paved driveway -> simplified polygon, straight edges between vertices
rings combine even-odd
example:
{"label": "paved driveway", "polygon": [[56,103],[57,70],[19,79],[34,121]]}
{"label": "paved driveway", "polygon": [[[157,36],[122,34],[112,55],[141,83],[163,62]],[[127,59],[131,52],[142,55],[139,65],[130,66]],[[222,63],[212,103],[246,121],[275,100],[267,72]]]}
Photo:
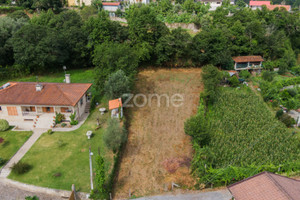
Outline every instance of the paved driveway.
{"label": "paved driveway", "polygon": [[137,198],[140,200],[231,200],[232,197],[229,191],[227,190],[218,190],[220,191],[202,192],[190,194],[186,194],[168,195],[163,195],[147,197]]}

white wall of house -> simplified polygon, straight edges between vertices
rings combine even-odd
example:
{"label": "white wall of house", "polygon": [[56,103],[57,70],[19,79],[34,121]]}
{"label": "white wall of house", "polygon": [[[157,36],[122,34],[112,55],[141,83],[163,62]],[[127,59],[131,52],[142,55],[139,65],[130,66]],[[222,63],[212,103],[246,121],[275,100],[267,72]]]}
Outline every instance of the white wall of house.
{"label": "white wall of house", "polygon": [[138,3],[149,4],[150,2],[150,0],[129,0],[130,4]]}
{"label": "white wall of house", "polygon": [[103,9],[109,12],[115,12],[119,9],[121,9],[121,7],[119,6],[107,5],[103,5]]}
{"label": "white wall of house", "polygon": [[[86,95],[83,95],[83,96],[76,105],[74,109],[76,112],[77,117],[75,118],[79,119],[80,119],[80,118],[85,112],[86,104],[87,102]],[[82,100],[82,105],[81,103]]]}

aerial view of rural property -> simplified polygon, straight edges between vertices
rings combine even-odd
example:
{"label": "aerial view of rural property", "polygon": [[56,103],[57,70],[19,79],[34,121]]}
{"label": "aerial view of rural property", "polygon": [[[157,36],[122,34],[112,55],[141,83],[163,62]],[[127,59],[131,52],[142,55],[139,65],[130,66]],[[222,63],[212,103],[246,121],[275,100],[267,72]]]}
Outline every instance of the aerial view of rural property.
{"label": "aerial view of rural property", "polygon": [[0,200],[123,200],[127,199],[150,200],[300,200],[300,0],[67,0],[0,0]]}

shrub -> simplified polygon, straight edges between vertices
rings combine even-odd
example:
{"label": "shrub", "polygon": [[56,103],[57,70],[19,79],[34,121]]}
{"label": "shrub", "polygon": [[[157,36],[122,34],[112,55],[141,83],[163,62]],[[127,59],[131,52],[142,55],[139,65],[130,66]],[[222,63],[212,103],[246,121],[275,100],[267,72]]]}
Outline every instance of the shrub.
{"label": "shrub", "polygon": [[279,116],[279,120],[283,123],[288,127],[291,127],[296,123],[294,119],[287,114],[285,112],[280,118]]}
{"label": "shrub", "polygon": [[66,123],[62,123],[61,126],[64,127],[68,125]]}
{"label": "shrub", "polygon": [[6,161],[6,160],[0,157],[0,166],[4,165]]}
{"label": "shrub", "polygon": [[27,196],[26,195],[25,200],[38,200],[40,199],[36,196]]}
{"label": "shrub", "polygon": [[277,111],[276,114],[276,118],[279,119],[284,113],[282,109],[281,109]]}
{"label": "shrub", "polygon": [[297,90],[292,88],[288,89],[287,90],[287,91],[291,97],[293,97],[297,95]]}
{"label": "shrub", "polygon": [[230,84],[232,87],[236,87],[239,86],[240,83],[237,77],[236,76],[232,76],[229,80]]}
{"label": "shrub", "polygon": [[76,112],[75,112],[70,115],[71,122],[70,120],[70,125],[76,125],[79,123],[77,122],[79,121],[75,120],[76,114]]}
{"label": "shrub", "polygon": [[184,127],[185,133],[193,137],[193,138],[196,142],[202,146],[204,146],[208,144],[210,140],[210,137],[207,126],[207,122],[205,118],[200,114],[195,115],[197,116],[193,116],[190,118],[185,122]]}
{"label": "shrub", "polygon": [[294,75],[296,75],[300,76],[300,65],[293,67],[291,70]]}
{"label": "shrub", "polygon": [[55,123],[58,124],[62,122],[65,118],[65,115],[60,113],[57,113],[56,111]]}
{"label": "shrub", "polygon": [[17,19],[23,18],[27,20],[29,20],[29,18],[27,14],[22,10],[18,10],[16,11],[15,11],[11,13],[10,12],[7,16],[16,20]]}
{"label": "shrub", "polygon": [[47,134],[51,135],[53,133],[52,129],[48,129],[50,130],[47,130]]}
{"label": "shrub", "polygon": [[269,71],[266,71],[262,74],[262,78],[265,80],[270,82],[273,81],[275,75],[274,72]]}
{"label": "shrub", "polygon": [[110,119],[108,122],[108,126],[103,135],[103,138],[105,143],[107,147],[115,152],[117,151],[121,144],[124,140],[125,139],[125,135],[122,129],[118,120],[116,119]]}
{"label": "shrub", "polygon": [[246,70],[242,70],[239,74],[240,77],[244,79],[246,79],[250,77],[251,76],[250,72]]}
{"label": "shrub", "polygon": [[21,174],[23,174],[27,172],[31,169],[31,166],[29,164],[21,162],[20,160],[19,162],[13,165],[11,169],[12,169],[13,172],[20,175]]}
{"label": "shrub", "polygon": [[130,90],[130,86],[129,88],[130,83],[129,80],[126,75],[122,70],[119,70],[114,73],[110,75],[108,79],[105,83],[105,93],[108,98],[118,98],[122,96],[124,94],[129,92]]}
{"label": "shrub", "polygon": [[3,131],[5,131],[9,129],[9,125],[8,121],[4,119],[0,119],[0,132]]}

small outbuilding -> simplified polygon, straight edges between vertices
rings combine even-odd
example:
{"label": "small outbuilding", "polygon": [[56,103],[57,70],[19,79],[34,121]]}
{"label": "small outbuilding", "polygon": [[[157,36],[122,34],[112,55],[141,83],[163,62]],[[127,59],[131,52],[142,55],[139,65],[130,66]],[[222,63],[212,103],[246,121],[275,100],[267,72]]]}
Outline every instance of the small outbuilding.
{"label": "small outbuilding", "polygon": [[265,60],[260,56],[237,56],[232,58],[234,61],[234,69],[238,71],[241,70],[245,70],[256,71],[260,72],[262,68],[262,62]]}
{"label": "small outbuilding", "polygon": [[111,118],[122,118],[123,116],[123,109],[122,100],[121,98],[117,98],[119,99],[111,100],[109,102],[109,110],[111,110]]}

